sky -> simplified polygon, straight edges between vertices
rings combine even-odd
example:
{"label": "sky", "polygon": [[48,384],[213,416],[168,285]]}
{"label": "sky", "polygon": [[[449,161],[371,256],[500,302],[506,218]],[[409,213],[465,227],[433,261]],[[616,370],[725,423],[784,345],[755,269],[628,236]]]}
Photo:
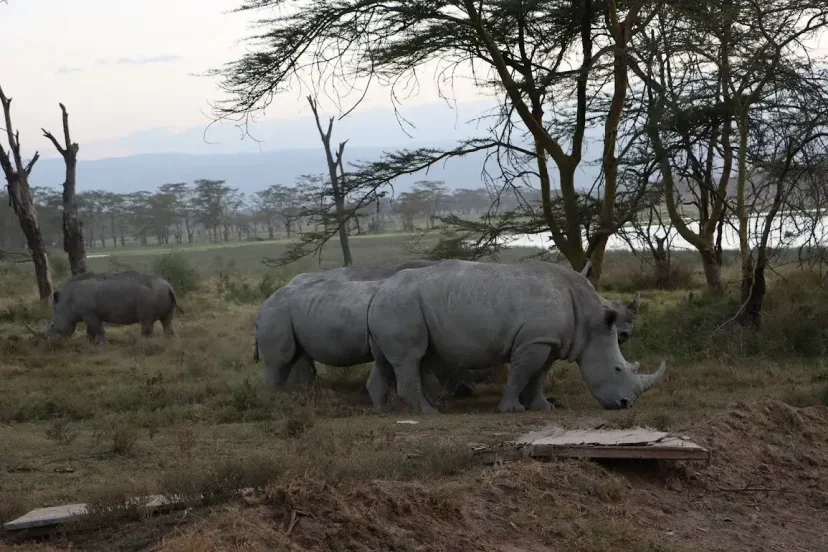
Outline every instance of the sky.
{"label": "sky", "polygon": [[[132,154],[151,150],[154,142],[181,134],[197,135],[209,125],[210,103],[221,98],[216,79],[199,75],[238,57],[245,49],[241,42],[248,34],[249,14],[228,13],[240,4],[237,0],[8,0],[0,6],[0,86],[14,99],[12,110],[14,126],[20,130],[24,154],[37,148],[45,158],[57,155],[41,135],[40,127],[58,134],[61,130],[59,101],[67,105],[73,139],[81,144],[82,156],[88,159]],[[280,95],[269,109],[263,127],[280,119],[310,117],[303,90]],[[387,89],[373,88],[359,110],[384,110],[390,128],[396,126]],[[450,120],[458,118],[446,107],[440,107],[437,92],[425,86],[416,97],[406,102],[406,109],[432,103],[445,112],[435,119]],[[268,137],[267,150],[297,146],[290,134]],[[217,128],[207,136],[209,141],[238,142],[238,133]],[[460,102],[478,99],[470,86],[457,92]],[[337,113],[334,105],[322,98],[322,113]],[[260,146],[247,140],[242,149],[255,152]],[[213,151],[226,154],[227,149],[220,143]],[[406,138],[399,127],[393,131]]]}
{"label": "sky", "polygon": [[[222,98],[214,78],[199,75],[241,55],[252,14],[229,13],[241,0],[31,0],[0,0],[0,86],[13,99],[13,122],[20,131],[25,156],[38,149],[45,158],[58,155],[41,134],[42,127],[60,134],[60,101],[68,107],[73,139],[81,144],[81,158],[92,159],[165,151],[184,151],[194,153],[228,153],[319,146],[303,90],[280,94],[268,109],[266,118],[251,129],[267,138],[265,144],[240,139],[232,125],[211,128],[205,144],[202,134],[209,124],[210,103]],[[450,140],[477,133],[465,123],[492,103],[478,96],[470,84],[460,83],[455,90],[459,113],[445,106],[427,75],[418,95],[405,101],[403,114],[419,124],[414,141]],[[394,118],[388,89],[373,87],[358,110],[363,115],[357,124],[342,123],[353,145],[399,147],[409,140]],[[828,39],[825,34],[812,44],[823,55],[828,54]],[[326,114],[336,113],[336,106],[323,98],[320,108]]]}

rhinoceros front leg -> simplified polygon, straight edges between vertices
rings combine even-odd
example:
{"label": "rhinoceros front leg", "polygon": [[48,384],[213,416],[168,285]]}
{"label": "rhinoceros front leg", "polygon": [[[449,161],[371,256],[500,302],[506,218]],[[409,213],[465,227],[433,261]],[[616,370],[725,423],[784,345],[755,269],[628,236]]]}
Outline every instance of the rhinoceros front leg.
{"label": "rhinoceros front leg", "polygon": [[[533,344],[518,349],[513,353],[511,361],[513,369],[509,372],[504,393],[498,409],[502,412],[520,412],[526,410],[520,399],[521,394],[531,381],[547,368],[550,363],[550,358],[552,349],[550,345],[544,344]],[[533,402],[529,408],[541,406]],[[550,409],[548,404],[546,410]]]}
{"label": "rhinoceros front leg", "polygon": [[551,363],[532,377],[529,382],[520,395],[520,403],[528,410],[551,410],[552,406],[546,398],[544,391],[544,383],[553,364]]}
{"label": "rhinoceros front leg", "polygon": [[107,342],[106,333],[102,322],[99,317],[92,315],[89,315],[83,318],[83,320],[86,326],[87,338],[91,343],[106,344]]}
{"label": "rhinoceros front leg", "polygon": [[141,335],[146,338],[152,337],[154,332],[154,326],[155,320],[152,320],[148,322],[141,322]]}

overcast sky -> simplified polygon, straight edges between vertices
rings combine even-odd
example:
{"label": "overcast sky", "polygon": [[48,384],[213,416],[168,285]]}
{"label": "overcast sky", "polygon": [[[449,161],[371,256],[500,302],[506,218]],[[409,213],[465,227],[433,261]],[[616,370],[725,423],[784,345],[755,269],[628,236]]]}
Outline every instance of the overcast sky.
{"label": "overcast sky", "polygon": [[[73,138],[81,143],[87,158],[121,154],[108,141],[138,132],[161,128],[174,131],[207,127],[210,102],[220,98],[214,78],[195,76],[235,58],[244,50],[240,41],[248,34],[248,14],[226,13],[239,5],[238,0],[8,0],[8,4],[0,3],[0,85],[13,99],[13,119],[27,151],[36,147],[47,157],[54,154],[40,135],[40,127],[60,132],[59,102],[65,103],[70,113]],[[267,119],[305,117],[310,114],[302,92],[282,94],[267,111]],[[387,90],[375,89],[365,101],[363,110],[391,106]],[[440,100],[431,88],[426,87],[406,104],[411,106]],[[474,99],[471,87],[459,92],[458,99]],[[281,143],[269,143],[269,149],[291,146],[290,136]],[[327,113],[335,111],[333,104],[321,104]],[[396,125],[393,116],[387,124]]]}
{"label": "overcast sky", "polygon": [[[10,0],[0,6],[0,83],[7,95],[14,97],[13,117],[28,155],[37,147],[45,157],[55,153],[38,131],[41,127],[60,132],[59,102],[65,102],[70,112],[73,137],[82,144],[85,159],[140,152],[155,136],[203,128],[208,124],[209,102],[220,98],[214,79],[197,75],[239,56],[243,46],[240,42],[247,34],[248,15],[226,13],[240,4],[236,0]],[[266,112],[269,121],[309,116],[302,92],[282,94]],[[373,88],[361,110],[391,107],[387,89]],[[430,81],[405,106],[409,107],[440,101]],[[461,104],[461,124],[476,112],[462,113],[463,102],[479,101],[471,87],[460,85],[455,92]],[[295,146],[290,136],[279,136],[269,141],[267,150]],[[118,140],[137,133],[145,138],[144,142],[132,140],[131,150],[118,146]],[[823,37],[819,46],[822,53],[828,51],[828,41]],[[455,118],[447,109],[445,115],[437,114],[438,119]],[[392,115],[386,124],[397,125]],[[335,106],[323,104],[329,113]]]}

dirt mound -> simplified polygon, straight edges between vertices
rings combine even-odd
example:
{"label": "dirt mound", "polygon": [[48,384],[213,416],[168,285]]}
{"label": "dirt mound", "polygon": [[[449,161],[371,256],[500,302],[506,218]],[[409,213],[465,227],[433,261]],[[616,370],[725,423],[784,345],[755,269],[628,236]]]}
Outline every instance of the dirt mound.
{"label": "dirt mound", "polygon": [[782,491],[811,489],[819,493],[818,484],[828,468],[828,408],[820,406],[797,408],[776,400],[763,400],[752,404],[740,403],[722,415],[698,426],[690,432],[697,442],[713,451],[713,458],[710,466],[702,472],[702,479],[717,488],[744,489],[772,489]]}

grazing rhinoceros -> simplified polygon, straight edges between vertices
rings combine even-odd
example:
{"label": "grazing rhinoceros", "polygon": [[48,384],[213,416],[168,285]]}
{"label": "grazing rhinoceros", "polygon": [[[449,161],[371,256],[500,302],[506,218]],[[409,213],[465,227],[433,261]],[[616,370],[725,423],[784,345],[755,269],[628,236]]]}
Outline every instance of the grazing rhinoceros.
{"label": "grazing rhinoceros", "polygon": [[[376,407],[381,408],[387,394],[379,383],[396,379],[398,395],[414,408],[427,412],[436,412],[422,392],[421,365],[424,359],[439,358],[440,362],[472,369],[486,368],[507,362],[513,364],[499,408],[503,412],[551,409],[540,389],[552,362],[559,359],[576,362],[591,393],[605,409],[629,408],[639,395],[658,383],[666,371],[664,362],[655,374],[638,375],[638,364],[626,362],[620,351],[615,323],[619,313],[611,304],[606,304],[583,275],[561,266],[545,263],[517,264],[494,264],[452,260],[431,267],[401,272],[384,280],[371,301],[368,311],[368,327],[375,368],[367,386]],[[535,393],[522,402],[519,395],[527,388]]]}
{"label": "grazing rhinoceros", "polygon": [[54,292],[53,318],[45,335],[52,337],[68,337],[74,333],[77,323],[83,321],[87,328],[87,335],[90,341],[106,344],[105,322],[123,325],[140,324],[142,336],[152,336],[155,321],[160,320],[166,336],[175,336],[173,323],[177,305],[177,299],[172,286],[160,276],[140,273],[136,271],[126,271],[113,273],[95,273],[89,272],[74,276],[68,279],[61,290]]}
{"label": "grazing rhinoceros", "polygon": [[[459,397],[471,395],[476,384],[490,377],[494,369],[484,369],[472,370],[458,368],[454,370],[435,370],[435,375],[443,386],[447,389],[452,396]],[[640,310],[640,293],[636,292],[632,302],[626,305],[616,300],[608,300],[599,296],[603,304],[617,311],[618,315],[615,323],[617,331],[619,345],[623,345],[632,335],[634,328],[634,320]],[[543,393],[543,387],[544,380],[538,380],[541,390],[526,390],[520,395],[523,404],[537,393]],[[588,261],[580,273],[587,279],[592,269],[592,261]]]}
{"label": "grazing rhinoceros", "polygon": [[256,316],[254,361],[258,362],[260,351],[265,358],[265,385],[270,388],[279,387],[291,388],[299,384],[312,382],[316,375],[314,360],[335,367],[346,367],[373,361],[367,337],[367,309],[371,299],[383,280],[399,271],[435,265],[440,261],[411,261],[392,268],[341,268],[315,273],[297,275],[285,286],[276,291],[260,308]]}

